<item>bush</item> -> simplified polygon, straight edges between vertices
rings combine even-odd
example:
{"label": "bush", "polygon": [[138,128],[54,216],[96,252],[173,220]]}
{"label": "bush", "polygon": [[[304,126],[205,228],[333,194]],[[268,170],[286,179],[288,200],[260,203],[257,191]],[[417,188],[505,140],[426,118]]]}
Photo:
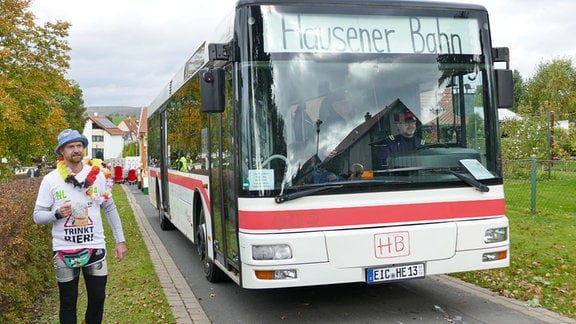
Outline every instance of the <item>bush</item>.
{"label": "bush", "polygon": [[0,182],[0,207],[2,211],[2,217],[0,217],[0,267],[0,323],[13,322],[27,322],[31,315],[34,304],[53,283],[54,274],[51,265],[51,226],[39,226],[34,223],[32,215],[41,178],[28,178],[9,182]]}

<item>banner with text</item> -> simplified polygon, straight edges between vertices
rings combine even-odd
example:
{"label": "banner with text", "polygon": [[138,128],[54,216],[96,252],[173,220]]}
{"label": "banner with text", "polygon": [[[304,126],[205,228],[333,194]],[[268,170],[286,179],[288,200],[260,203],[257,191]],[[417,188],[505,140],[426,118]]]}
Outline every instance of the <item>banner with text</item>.
{"label": "banner with text", "polygon": [[345,15],[288,13],[279,12],[272,6],[264,6],[262,10],[264,25],[265,42],[264,47],[268,53],[380,53],[445,54],[481,54],[480,29],[477,19],[467,18],[408,16]]}

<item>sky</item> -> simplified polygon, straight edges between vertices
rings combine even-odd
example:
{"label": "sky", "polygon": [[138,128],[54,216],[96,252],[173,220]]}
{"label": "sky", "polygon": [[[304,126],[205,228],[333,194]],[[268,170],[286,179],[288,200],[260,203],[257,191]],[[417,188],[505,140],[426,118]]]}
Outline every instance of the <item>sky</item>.
{"label": "sky", "polygon": [[[143,107],[148,106],[226,13],[236,0],[32,0],[30,10],[37,18],[37,24],[59,20],[71,23],[68,40],[70,47],[71,65],[66,77],[77,82],[83,91],[85,107],[102,106],[120,106]],[[533,76],[539,65],[560,58],[576,59],[576,19],[572,16],[576,10],[576,1],[570,0],[543,1],[536,0],[455,0],[459,2],[481,4],[489,10],[493,47],[510,47],[510,68],[519,71],[525,80]]]}

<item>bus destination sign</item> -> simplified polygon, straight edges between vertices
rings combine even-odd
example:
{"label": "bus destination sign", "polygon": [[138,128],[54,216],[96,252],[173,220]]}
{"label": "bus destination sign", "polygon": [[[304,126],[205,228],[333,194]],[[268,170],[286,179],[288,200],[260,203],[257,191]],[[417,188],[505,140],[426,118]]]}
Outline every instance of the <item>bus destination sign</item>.
{"label": "bus destination sign", "polygon": [[480,31],[477,19],[446,17],[354,15],[288,13],[279,12],[271,6],[262,7],[264,24],[265,44],[265,51],[272,53],[383,53],[396,54],[469,54],[476,55],[481,53]]}

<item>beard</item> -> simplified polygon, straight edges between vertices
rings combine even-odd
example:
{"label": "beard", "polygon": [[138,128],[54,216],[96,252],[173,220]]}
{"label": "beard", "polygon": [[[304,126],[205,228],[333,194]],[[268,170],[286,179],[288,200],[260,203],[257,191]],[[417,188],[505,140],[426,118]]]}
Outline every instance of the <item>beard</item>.
{"label": "beard", "polygon": [[83,154],[73,154],[69,156],[68,160],[71,162],[77,163],[82,161],[83,157]]}

